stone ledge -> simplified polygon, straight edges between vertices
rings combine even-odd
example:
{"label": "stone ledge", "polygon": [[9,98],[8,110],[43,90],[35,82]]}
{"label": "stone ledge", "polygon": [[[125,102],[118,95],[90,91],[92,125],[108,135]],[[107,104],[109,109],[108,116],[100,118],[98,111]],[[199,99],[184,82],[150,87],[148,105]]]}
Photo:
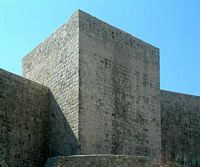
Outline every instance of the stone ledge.
{"label": "stone ledge", "polygon": [[99,155],[96,154],[92,155],[85,155],[65,156],[61,156],[50,158],[47,161],[45,167],[159,167],[159,165],[148,158],[147,157],[137,156],[123,155],[97,154]]}

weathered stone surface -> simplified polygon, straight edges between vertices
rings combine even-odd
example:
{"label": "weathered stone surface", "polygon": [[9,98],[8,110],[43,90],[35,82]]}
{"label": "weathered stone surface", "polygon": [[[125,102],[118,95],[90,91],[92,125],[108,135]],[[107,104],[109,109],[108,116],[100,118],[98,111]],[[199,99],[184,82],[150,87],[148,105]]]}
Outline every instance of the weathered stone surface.
{"label": "weathered stone surface", "polygon": [[101,153],[124,154],[151,156],[155,157],[159,155],[160,151],[160,108],[159,95],[160,91],[159,78],[159,50],[156,48],[102,21],[83,12],[79,13],[79,67],[80,97],[79,102],[80,106],[79,115],[79,120],[80,134],[79,138],[81,147],[81,154]]}
{"label": "weathered stone surface", "polygon": [[161,91],[161,118],[162,124],[161,122],[162,140],[162,149],[163,161],[168,163],[168,161],[173,162],[180,164],[185,167],[200,167],[200,97],[182,94],[165,91]]}
{"label": "weathered stone surface", "polygon": [[71,155],[79,153],[79,145],[78,141],[79,135],[79,121],[78,117],[79,113],[79,45],[79,21],[78,12],[76,12],[69,20],[67,23],[62,26],[54,33],[47,39],[37,47],[27,56],[23,60],[23,76],[44,85],[49,87],[51,91],[50,97],[49,116],[49,134],[48,138],[49,152],[49,156],[64,155]]}
{"label": "weathered stone surface", "polygon": [[[62,136],[52,133],[50,144],[52,155],[86,154],[101,153],[143,155],[155,157],[160,155],[160,113],[159,90],[159,50],[156,48],[144,42],[81,11],[77,11],[68,22],[30,53],[23,61],[23,76],[49,87],[60,109],[63,113],[73,132],[69,135],[63,132]],[[55,108],[53,104],[50,108],[52,113]],[[72,144],[67,143],[73,140]],[[56,147],[53,143],[58,143]],[[73,147],[69,151],[69,146]]]}
{"label": "weathered stone surface", "polygon": [[130,156],[124,155],[88,155],[84,156],[72,156],[66,157],[62,156],[60,157],[56,157],[49,159],[48,160],[45,166],[46,167],[90,167],[159,167],[159,165],[157,163],[153,162],[149,159],[141,156],[141,157]]}
{"label": "weathered stone surface", "polygon": [[0,69],[0,167],[42,167],[46,161],[47,155],[46,135],[47,125],[48,103],[48,88],[21,77]]}
{"label": "weathered stone surface", "polygon": [[[39,84],[0,69],[0,167],[14,166],[19,167],[35,166],[39,167],[43,165],[47,157],[54,157],[47,160],[46,167],[76,167],[80,166],[103,167],[111,167],[118,166],[123,167],[158,166],[151,161],[160,160],[161,149],[162,145],[162,160],[161,167],[200,167],[200,97],[180,94],[164,91],[160,92],[159,61],[159,50],[152,46],[124,32],[81,11],[76,11],[67,22],[23,59],[23,76],[41,84]],[[131,155],[150,157],[149,159],[142,157],[138,158]],[[79,155],[87,154],[87,156],[69,156],[67,155]],[[88,154],[100,154],[90,156]]]}

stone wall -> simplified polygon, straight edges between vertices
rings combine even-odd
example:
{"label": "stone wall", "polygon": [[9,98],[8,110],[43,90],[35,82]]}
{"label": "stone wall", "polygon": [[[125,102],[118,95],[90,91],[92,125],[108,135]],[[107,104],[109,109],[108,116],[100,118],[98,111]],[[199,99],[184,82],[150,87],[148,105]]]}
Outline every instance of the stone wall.
{"label": "stone wall", "polygon": [[78,40],[79,36],[78,25],[78,11],[69,19],[69,21],[62,26],[54,33],[37,47],[23,59],[23,76],[46,86],[51,90],[50,96],[49,133],[49,156],[64,155],[71,155],[79,153],[78,134],[78,121],[79,99],[79,57]]}
{"label": "stone wall", "polygon": [[87,156],[78,156],[60,157],[56,157],[49,159],[48,160],[45,166],[46,167],[80,167],[80,163],[81,165],[81,167],[159,167],[159,165],[144,157],[137,157],[124,155],[118,156],[120,155],[89,155]]}
{"label": "stone wall", "polygon": [[196,167],[200,166],[200,97],[195,96],[176,93],[165,91],[161,91],[161,117],[162,125],[161,123],[162,137],[162,149],[163,161],[168,163],[168,161],[174,161],[180,164],[185,167]]}
{"label": "stone wall", "polygon": [[32,82],[28,80],[0,69],[0,166],[5,167],[38,167],[43,166],[46,160],[47,156],[46,134],[47,126],[48,102],[48,88]]}
{"label": "stone wall", "polygon": [[[0,166],[42,166],[47,157],[80,154],[109,154],[111,155],[58,157],[52,158],[47,161],[48,166],[87,166],[121,166],[125,167],[144,166],[150,166],[151,162],[144,158],[112,155],[110,154],[121,154],[141,156],[147,156],[160,159],[160,149],[162,153],[162,162],[171,166],[178,164],[187,167],[195,167],[200,166],[200,97],[169,92],[160,90],[159,50],[152,46],[90,15],[79,10],[73,14],[67,22],[23,59],[23,76],[30,79],[28,80],[0,69]],[[38,82],[38,84],[29,80]]]}
{"label": "stone wall", "polygon": [[104,153],[152,156],[159,156],[161,145],[160,136],[160,103],[159,98],[160,94],[159,75],[159,50],[156,48],[134,37],[129,34],[118,29],[83,12],[80,12],[79,17],[80,30],[79,34],[80,66],[80,112],[79,117],[81,152],[85,154],[100,154]]}
{"label": "stone wall", "polygon": [[[156,48],[142,41],[131,36],[131,35],[109,25],[79,10],[70,18],[68,22],[61,27],[46,40],[37,47],[27,56],[23,60],[23,76],[49,87],[52,93],[50,107],[50,120],[55,120],[50,123],[51,128],[49,145],[50,147],[50,156],[60,155],[104,153],[155,156],[160,155],[160,113],[159,90],[159,50]],[[64,123],[55,117],[63,114]],[[57,129],[65,130],[57,133]]]}

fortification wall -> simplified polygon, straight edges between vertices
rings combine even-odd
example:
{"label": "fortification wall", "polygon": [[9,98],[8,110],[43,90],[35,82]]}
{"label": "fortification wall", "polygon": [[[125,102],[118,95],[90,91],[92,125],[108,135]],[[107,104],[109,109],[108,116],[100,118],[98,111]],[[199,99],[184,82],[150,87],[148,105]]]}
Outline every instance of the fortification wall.
{"label": "fortification wall", "polygon": [[37,47],[23,59],[23,76],[37,82],[49,87],[51,92],[50,97],[50,104],[49,125],[49,137],[48,143],[50,151],[48,156],[65,155],[70,155],[77,154],[79,151],[78,137],[79,137],[78,121],[79,99],[79,57],[78,40],[79,36],[78,25],[78,11],[69,19],[69,21],[62,26],[54,33]]}
{"label": "fortification wall", "polygon": [[100,153],[124,154],[150,156],[154,157],[159,155],[161,146],[160,129],[160,103],[159,98],[160,94],[159,73],[159,50],[156,48],[134,37],[129,34],[118,29],[83,12],[80,12],[79,19],[79,47],[80,53],[79,57],[80,61],[80,110],[79,118],[81,152],[85,154]]}
{"label": "fortification wall", "polygon": [[185,167],[195,167],[200,166],[200,108],[200,97],[165,91],[161,91],[161,116],[162,146],[162,150],[163,160],[166,162],[170,161],[174,161],[180,164]]}
{"label": "fortification wall", "polygon": [[[52,93],[53,102],[50,103],[50,110],[53,120],[50,124],[51,129],[50,133],[51,139],[49,142],[51,156],[60,155],[105,153],[154,156],[160,154],[160,113],[159,90],[159,50],[156,48],[142,41],[135,38],[130,35],[99,20],[79,10],[71,17],[69,21],[60,28],[58,30],[23,59],[23,75],[28,78],[49,87]],[[64,122],[54,118],[58,115],[64,114],[65,121]],[[58,133],[56,129],[64,129],[63,133]],[[69,122],[69,126],[62,127]]]}
{"label": "fortification wall", "polygon": [[46,134],[47,126],[48,102],[48,88],[45,87],[36,83],[31,82],[31,81],[10,73],[1,69],[0,70],[0,166],[5,167],[28,167],[38,167],[43,166],[46,160],[47,156]]}

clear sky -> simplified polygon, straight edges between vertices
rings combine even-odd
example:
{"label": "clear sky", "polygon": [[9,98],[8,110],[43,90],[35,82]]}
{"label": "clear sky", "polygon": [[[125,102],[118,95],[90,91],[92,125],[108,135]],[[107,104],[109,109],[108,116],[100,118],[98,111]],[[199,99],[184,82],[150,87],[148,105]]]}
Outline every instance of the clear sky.
{"label": "clear sky", "polygon": [[0,0],[0,67],[17,74],[21,75],[22,68],[21,61],[22,57],[24,56],[65,22],[72,13],[78,9],[83,10],[119,28],[132,34],[132,35],[160,48],[161,68],[161,89],[163,89],[190,94],[199,95],[200,97],[200,0]]}

